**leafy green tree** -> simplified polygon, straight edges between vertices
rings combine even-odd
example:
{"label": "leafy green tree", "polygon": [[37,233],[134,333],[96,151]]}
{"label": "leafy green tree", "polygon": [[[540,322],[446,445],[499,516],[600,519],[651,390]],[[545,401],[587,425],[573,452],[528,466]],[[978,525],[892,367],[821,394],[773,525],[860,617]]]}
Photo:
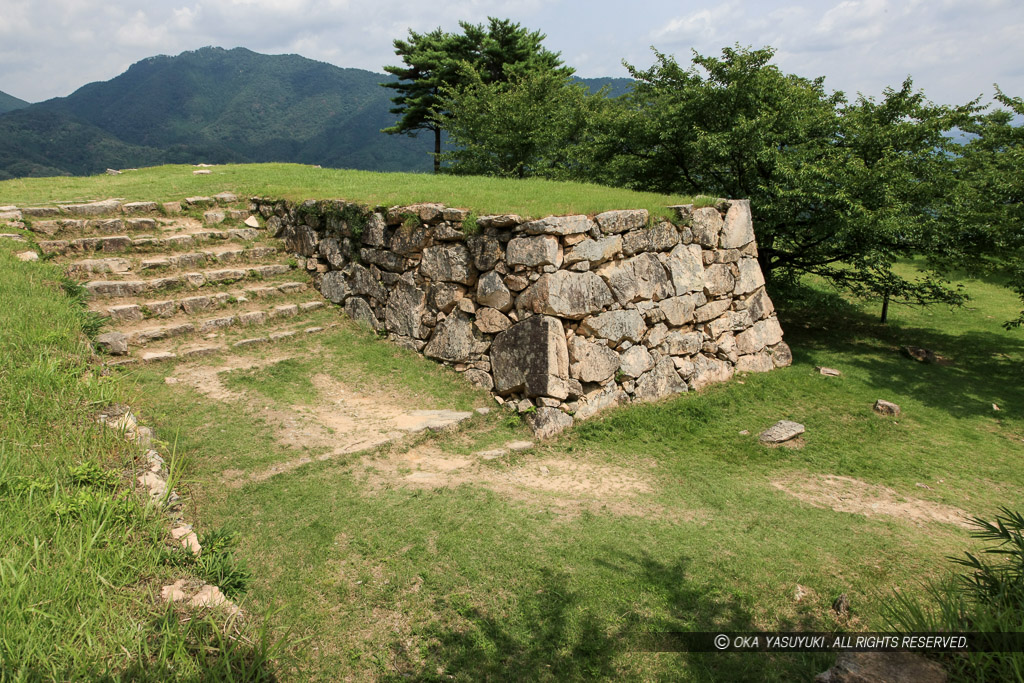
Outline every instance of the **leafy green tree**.
{"label": "leafy green tree", "polygon": [[573,175],[575,154],[587,129],[591,112],[599,105],[599,96],[589,96],[586,86],[573,82],[568,75],[558,71],[542,70],[513,75],[509,81],[487,83],[477,72],[466,73],[466,83],[457,88],[444,88],[441,105],[448,114],[445,121],[453,150],[441,155],[449,172],[465,175],[486,175],[521,178],[532,176],[559,178]]}
{"label": "leafy green tree", "polygon": [[935,274],[910,282],[891,268],[898,258],[928,252],[933,246],[946,192],[957,182],[950,158],[956,147],[946,134],[971,119],[972,106],[953,108],[930,104],[908,79],[900,89],[888,89],[880,101],[861,96],[849,103],[842,92],[827,92],[822,77],[812,80],[784,73],[771,63],[773,49],[726,48],[720,58],[694,54],[692,67],[683,69],[672,57],[656,52],[656,64],[644,71],[627,65],[637,82],[633,91],[596,126],[590,163],[583,168],[587,179],[645,190],[691,193],[750,199],[758,231],[759,259],[766,278],[814,273],[853,291],[919,303],[938,300],[956,302],[962,298]]}
{"label": "leafy green tree", "polygon": [[[954,229],[948,230],[941,251],[945,261],[960,267],[968,267],[973,271],[1001,271],[1010,277],[1009,284],[1024,300],[1024,124],[1024,99],[1007,95],[997,88],[995,100],[1001,107],[981,115],[963,127],[970,139],[963,147],[957,161],[960,184],[957,189],[956,201],[945,218]],[[1024,310],[1018,317],[1007,322],[1007,328],[1024,326]]]}
{"label": "leafy green tree", "polygon": [[558,53],[549,51],[541,45],[546,35],[536,31],[531,31],[509,20],[491,17],[486,25],[475,25],[460,21],[461,34],[446,33],[439,28],[431,32],[422,34],[410,30],[408,40],[395,39],[394,43],[397,55],[402,58],[403,66],[386,66],[385,70],[399,80],[382,84],[397,91],[391,112],[400,116],[395,125],[384,129],[385,133],[416,136],[422,130],[432,131],[434,139],[434,171],[440,171],[442,136],[448,112],[442,104],[442,89],[458,88],[473,81],[467,74],[475,74],[474,78],[485,84],[503,82],[531,71],[539,71],[571,75],[573,69],[563,66]]}

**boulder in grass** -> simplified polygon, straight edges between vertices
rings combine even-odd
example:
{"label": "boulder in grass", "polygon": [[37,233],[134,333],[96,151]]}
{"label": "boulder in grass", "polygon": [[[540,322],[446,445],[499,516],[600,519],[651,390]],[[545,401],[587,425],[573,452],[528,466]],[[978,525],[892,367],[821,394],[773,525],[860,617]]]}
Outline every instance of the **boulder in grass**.
{"label": "boulder in grass", "polygon": [[112,355],[119,356],[128,354],[128,343],[127,336],[122,333],[116,332],[108,332],[95,337],[97,346]]}
{"label": "boulder in grass", "polygon": [[535,436],[540,439],[545,439],[553,437],[570,428],[573,424],[573,418],[560,410],[552,407],[538,407],[535,412],[527,413],[526,421]]}
{"label": "boulder in grass", "polygon": [[880,415],[896,417],[900,415],[901,409],[899,405],[882,399],[877,399],[873,408],[875,412]]}

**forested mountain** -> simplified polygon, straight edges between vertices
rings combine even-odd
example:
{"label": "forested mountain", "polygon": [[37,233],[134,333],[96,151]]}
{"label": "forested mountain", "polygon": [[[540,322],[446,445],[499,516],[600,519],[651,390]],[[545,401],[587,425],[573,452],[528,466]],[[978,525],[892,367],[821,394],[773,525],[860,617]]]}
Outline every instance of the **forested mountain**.
{"label": "forested mountain", "polygon": [[[379,84],[394,77],[358,69],[341,68],[295,55],[262,55],[243,48],[227,49],[208,47],[174,56],[157,56],[142,60],[112,80],[88,84],[66,97],[52,99],[0,115],[0,178],[34,175],[85,174],[116,168],[164,163],[209,163],[287,161],[336,167],[392,171],[429,171],[432,165],[430,141],[380,133],[397,119],[389,110],[393,93]],[[613,96],[628,89],[629,79],[580,79],[595,91],[607,83]]]}
{"label": "forested mountain", "polygon": [[1,114],[28,106],[30,104],[25,101],[1,91],[0,92],[0,114]]}

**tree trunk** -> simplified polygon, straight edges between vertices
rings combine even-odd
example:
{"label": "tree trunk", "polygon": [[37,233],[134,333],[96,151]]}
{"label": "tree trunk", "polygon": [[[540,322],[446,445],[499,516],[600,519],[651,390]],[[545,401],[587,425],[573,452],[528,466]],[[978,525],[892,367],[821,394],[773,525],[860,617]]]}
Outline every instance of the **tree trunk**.
{"label": "tree trunk", "polygon": [[889,306],[890,296],[889,290],[885,290],[883,297],[883,301],[880,322],[883,324],[887,323],[888,311]]}
{"label": "tree trunk", "polygon": [[439,174],[440,170],[441,138],[441,131],[440,127],[435,127],[434,130],[435,137],[434,144],[434,152],[433,169],[435,174]]}

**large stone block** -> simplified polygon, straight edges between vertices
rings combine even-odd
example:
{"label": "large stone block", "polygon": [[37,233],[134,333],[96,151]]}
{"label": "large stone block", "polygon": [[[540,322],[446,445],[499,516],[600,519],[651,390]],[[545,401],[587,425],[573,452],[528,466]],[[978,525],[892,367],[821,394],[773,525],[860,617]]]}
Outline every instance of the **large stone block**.
{"label": "large stone block", "polygon": [[422,330],[422,316],[426,308],[426,294],[416,286],[411,276],[407,275],[399,279],[394,286],[388,299],[385,314],[385,324],[388,331],[400,336],[420,338]]}
{"label": "large stone block", "polygon": [[681,379],[672,360],[664,357],[654,368],[640,377],[636,381],[634,396],[638,402],[650,402],[662,399],[674,394],[686,392],[688,388],[686,382]]}
{"label": "large stone block", "polygon": [[499,273],[492,270],[480,277],[477,283],[477,293],[476,300],[478,304],[495,308],[503,312],[509,311],[512,306],[512,296]]}
{"label": "large stone block", "polygon": [[369,269],[359,264],[351,264],[345,272],[348,274],[349,282],[352,292],[352,294],[371,297],[383,303],[387,298],[387,292],[380,280],[373,275]]}
{"label": "large stone block", "polygon": [[734,368],[729,362],[699,354],[693,360],[694,368],[691,379],[691,387],[696,391],[712,384],[729,381],[734,374]]}
{"label": "large stone block", "polygon": [[306,224],[300,224],[289,231],[285,238],[286,247],[289,252],[301,254],[302,256],[311,257],[316,255],[319,241],[319,237],[315,230]]}
{"label": "large stone block", "polygon": [[648,210],[643,209],[637,210],[624,210],[608,211],[597,215],[595,219],[602,232],[606,234],[620,233],[644,227],[647,223],[649,216]]}
{"label": "large stone block", "polygon": [[493,269],[498,262],[503,258],[505,252],[497,238],[487,235],[474,235],[466,238],[466,243],[472,255],[475,267],[480,273]]}
{"label": "large stone block", "polygon": [[763,287],[743,301],[738,300],[736,305],[738,310],[747,310],[752,320],[755,321],[766,318],[774,312],[774,306]]}
{"label": "large stone block", "polygon": [[344,308],[347,315],[352,319],[370,326],[375,331],[381,331],[383,327],[370,306],[365,300],[359,297],[353,296],[346,300]]}
{"label": "large stone block", "polygon": [[735,285],[735,278],[732,273],[731,265],[727,263],[717,263],[711,265],[706,269],[704,274],[705,284],[705,291],[709,297],[718,297],[732,293]]}
{"label": "large stone block", "polygon": [[619,370],[627,377],[635,378],[650,370],[654,365],[654,361],[651,355],[645,347],[641,345],[637,345],[631,347],[621,354]]}
{"label": "large stone block", "polygon": [[595,344],[575,334],[568,346],[570,365],[570,377],[589,383],[593,382],[602,383],[612,378],[620,365],[620,359],[617,353],[604,344]]}
{"label": "large stone block", "polygon": [[737,266],[739,273],[735,282],[735,286],[733,291],[736,296],[742,296],[750,293],[764,286],[765,282],[758,260],[754,258],[744,258],[739,260]]}
{"label": "large stone block", "polygon": [[692,217],[692,224],[691,229],[695,239],[701,246],[711,249],[718,247],[721,232],[724,222],[717,209],[710,206],[694,210]]}
{"label": "large stone block", "polygon": [[496,336],[490,350],[490,359],[496,392],[503,394],[522,392],[529,396],[548,396],[564,400],[568,395],[567,385],[569,366],[568,353],[564,329],[560,320],[552,317],[537,315],[518,323]]}
{"label": "large stone block", "polygon": [[457,309],[443,321],[437,325],[431,338],[423,351],[424,355],[434,359],[455,362],[468,361],[477,344],[472,331],[472,322],[469,316]]}
{"label": "large stone block", "polygon": [[678,244],[664,259],[664,264],[668,271],[677,294],[682,295],[692,292],[704,290],[704,272],[702,250],[700,246],[695,244]]}
{"label": "large stone block", "polygon": [[509,328],[512,324],[509,318],[496,308],[485,307],[479,310],[476,314],[475,326],[482,332],[488,334],[495,334],[503,331]]}
{"label": "large stone block", "polygon": [[540,439],[545,439],[553,437],[570,428],[574,421],[572,417],[554,407],[540,407],[533,413],[527,415],[526,421],[535,436]]}
{"label": "large stone block", "polygon": [[424,277],[436,282],[453,282],[470,285],[476,282],[477,272],[470,251],[465,245],[456,243],[446,243],[423,249],[420,271]]}
{"label": "large stone block", "polygon": [[639,301],[659,301],[675,295],[675,288],[662,264],[654,254],[645,253],[623,261],[606,264],[598,269],[597,273],[605,280],[618,302],[623,305]]}
{"label": "large stone block", "polygon": [[737,349],[740,354],[754,354],[759,352],[767,346],[772,346],[782,341],[782,331],[777,319],[773,317],[759,321],[743,332],[736,336]]}
{"label": "large stone block", "polygon": [[517,308],[540,314],[558,316],[573,319],[581,319],[588,315],[599,311],[614,302],[611,292],[603,280],[597,275],[589,271],[580,273],[567,271],[558,271],[551,274],[545,274],[521,294],[517,302]]}
{"label": "large stone block", "polygon": [[669,332],[664,343],[664,348],[670,355],[677,356],[686,356],[695,354],[700,350],[703,339],[701,333],[697,332],[683,332],[679,330],[674,330]]}
{"label": "large stone block", "polygon": [[425,228],[421,227],[416,227],[408,228],[402,225],[394,233],[389,244],[389,248],[391,251],[404,256],[411,256],[422,251],[428,242],[429,234]]}
{"label": "large stone block", "polygon": [[673,326],[680,326],[693,322],[696,308],[696,299],[691,295],[686,295],[668,298],[660,302],[659,306],[669,324]]}
{"label": "large stone block", "polygon": [[614,347],[624,341],[629,341],[634,344],[639,343],[643,338],[647,330],[644,320],[640,313],[635,310],[620,310],[606,312],[584,319],[580,327],[582,333],[591,335],[608,341]]}
{"label": "large stone block", "polygon": [[558,238],[550,235],[539,235],[541,236],[515,238],[509,241],[506,251],[506,261],[509,266],[515,266],[520,265],[530,267],[538,267],[548,265],[561,266],[562,256]]}
{"label": "large stone block", "polygon": [[562,236],[576,234],[587,233],[594,227],[594,223],[585,215],[573,215],[571,216],[550,216],[542,219],[529,222],[522,226],[523,230],[529,234],[534,235],[542,234]]}
{"label": "large stone block", "polygon": [[738,249],[743,247],[755,240],[749,200],[737,200],[732,202],[730,207],[726,214],[720,237],[720,247],[724,249]]}
{"label": "large stone block", "polygon": [[565,254],[564,262],[567,266],[584,260],[592,264],[600,264],[622,253],[623,247],[622,236],[614,235],[599,240],[587,239],[574,246]]}
{"label": "large stone block", "polygon": [[386,236],[387,226],[383,217],[378,213],[373,213],[368,217],[367,222],[362,231],[362,243],[372,247],[383,247],[386,243]]}

